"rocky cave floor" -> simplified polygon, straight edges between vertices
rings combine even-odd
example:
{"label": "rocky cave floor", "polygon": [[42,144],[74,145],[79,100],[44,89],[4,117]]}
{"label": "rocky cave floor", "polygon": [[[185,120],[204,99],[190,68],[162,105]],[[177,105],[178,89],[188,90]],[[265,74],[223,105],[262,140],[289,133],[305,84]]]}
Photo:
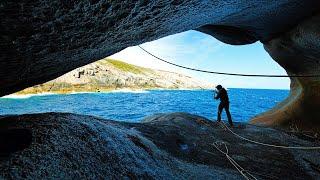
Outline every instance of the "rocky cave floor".
{"label": "rocky cave floor", "polygon": [[[320,150],[303,150],[271,148],[250,143],[237,138],[219,124],[199,116],[183,113],[159,114],[145,118],[142,123],[131,123],[106,120],[97,117],[64,113],[46,113],[38,114],[7,116],[0,117],[0,178],[33,178],[37,179],[44,178],[74,179],[78,178],[101,179],[132,179],[141,178],[150,179],[240,179],[241,175],[231,164],[227,158],[211,144],[215,142],[225,142],[229,150],[229,155],[246,170],[258,179],[320,179],[319,165],[320,159]],[[295,146],[320,146],[319,140],[310,138],[297,133],[290,133],[279,130],[245,124],[236,124],[234,131],[243,136],[266,143]]]}

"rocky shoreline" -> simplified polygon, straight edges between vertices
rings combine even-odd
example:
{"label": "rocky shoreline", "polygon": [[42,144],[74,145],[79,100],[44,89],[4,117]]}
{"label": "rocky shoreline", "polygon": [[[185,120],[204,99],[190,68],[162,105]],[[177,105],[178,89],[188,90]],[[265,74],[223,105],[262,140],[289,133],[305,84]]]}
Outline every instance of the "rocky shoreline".
{"label": "rocky shoreline", "polygon": [[122,92],[134,92],[132,93],[138,92],[136,93],[147,91],[166,90],[174,91],[175,90],[209,90],[206,88],[113,88],[115,89],[110,88],[108,89],[100,89],[96,91],[87,91],[81,90],[77,91],[69,90],[57,91],[43,92],[37,91],[39,92],[31,92],[23,91],[2,97],[12,97],[37,96],[49,95],[62,94],[72,94],[91,93],[103,93]]}
{"label": "rocky shoreline", "polygon": [[[0,143],[0,178],[11,178],[15,179],[24,178],[57,178],[70,179],[79,178],[94,179],[98,178],[105,179],[113,178],[122,179],[186,179],[240,179],[241,175],[230,163],[224,155],[211,145],[215,142],[225,142],[228,148],[230,156],[246,170],[259,179],[317,179],[320,175],[316,168],[317,163],[320,162],[320,151],[314,151],[268,148],[246,142],[235,137],[215,122],[207,120],[206,118],[185,113],[160,114],[145,118],[141,123],[120,122],[89,116],[64,113],[45,113],[37,114],[6,116],[1,117],[0,126],[1,139]],[[295,146],[319,146],[319,140],[302,139],[299,135],[270,128],[260,127],[248,124],[236,124],[235,132],[243,136],[267,143]]]}
{"label": "rocky shoreline", "polygon": [[78,68],[66,74],[46,83],[34,86],[15,93],[17,95],[37,94],[46,93],[65,94],[77,92],[109,92],[115,90],[128,89],[133,91],[138,90],[165,89],[206,89],[213,88],[214,84],[207,83],[199,80],[192,77],[177,73],[141,67],[126,63],[118,60],[108,59],[104,59],[79,68]]}

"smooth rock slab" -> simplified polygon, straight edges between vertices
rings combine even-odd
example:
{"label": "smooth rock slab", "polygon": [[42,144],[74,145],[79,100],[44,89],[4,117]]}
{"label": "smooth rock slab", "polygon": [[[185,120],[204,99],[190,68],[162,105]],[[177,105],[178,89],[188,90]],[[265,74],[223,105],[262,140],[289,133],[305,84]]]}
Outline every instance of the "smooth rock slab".
{"label": "smooth rock slab", "polygon": [[[32,135],[31,141],[26,141],[23,136],[19,138],[23,149],[14,149],[10,152],[4,153],[0,152],[0,178],[53,178],[66,179],[85,178],[94,179],[99,178],[103,179],[118,178],[187,179],[240,179],[240,175],[223,155],[209,144],[218,141],[226,142],[231,156],[245,169],[256,173],[255,176],[260,179],[277,178],[281,179],[286,178],[307,179],[320,177],[302,157],[315,162],[320,162],[320,156],[319,151],[303,151],[279,149],[271,149],[250,144],[237,139],[217,124],[202,117],[184,113],[160,114],[147,118],[141,123],[128,123],[111,121],[89,116],[61,113],[46,113],[44,114],[37,114],[14,116],[5,116],[0,119],[0,132],[12,130],[11,134],[17,131]],[[257,127],[250,125],[243,125],[239,128],[235,128],[236,132],[254,139],[269,143],[276,143],[286,145],[302,145],[307,146],[316,145],[316,143],[303,140],[274,129]],[[2,140],[1,146],[6,147]],[[30,139],[27,135],[25,138]]]}

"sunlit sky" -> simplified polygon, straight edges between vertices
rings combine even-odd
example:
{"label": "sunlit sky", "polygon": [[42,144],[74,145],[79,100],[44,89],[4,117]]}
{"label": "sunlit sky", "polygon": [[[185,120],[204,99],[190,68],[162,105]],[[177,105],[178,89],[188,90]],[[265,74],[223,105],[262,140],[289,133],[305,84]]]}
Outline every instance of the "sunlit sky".
{"label": "sunlit sky", "polygon": [[[171,62],[190,67],[213,71],[236,73],[257,74],[278,74],[284,75],[286,74],[285,70],[274,61],[263,48],[263,45],[259,42],[248,45],[236,46],[225,44],[208,35],[195,31],[189,31],[173,35],[154,41],[145,43],[141,45],[144,48],[155,55]],[[111,56],[111,58],[117,59],[128,63],[150,68],[165,70],[182,73],[182,74],[189,75],[198,79],[216,84],[220,84],[228,88],[252,88],[275,89],[289,89],[290,82],[288,78],[268,78],[246,77],[241,77],[217,75],[202,73],[178,68],[160,61],[149,55],[136,46],[127,48],[120,52]]]}

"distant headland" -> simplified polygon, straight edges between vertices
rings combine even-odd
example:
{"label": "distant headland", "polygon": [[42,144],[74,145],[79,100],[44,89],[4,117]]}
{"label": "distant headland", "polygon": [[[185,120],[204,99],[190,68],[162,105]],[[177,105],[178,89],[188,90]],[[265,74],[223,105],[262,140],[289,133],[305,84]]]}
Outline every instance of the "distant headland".
{"label": "distant headland", "polygon": [[192,77],[177,73],[161,70],[146,68],[126,63],[119,60],[110,59],[106,58],[101,60],[76,69],[46,83],[27,88],[14,94],[22,95],[27,94],[52,93],[61,94],[79,92],[102,92],[120,89],[142,90],[151,89],[206,89],[214,87],[214,85],[199,80]]}

